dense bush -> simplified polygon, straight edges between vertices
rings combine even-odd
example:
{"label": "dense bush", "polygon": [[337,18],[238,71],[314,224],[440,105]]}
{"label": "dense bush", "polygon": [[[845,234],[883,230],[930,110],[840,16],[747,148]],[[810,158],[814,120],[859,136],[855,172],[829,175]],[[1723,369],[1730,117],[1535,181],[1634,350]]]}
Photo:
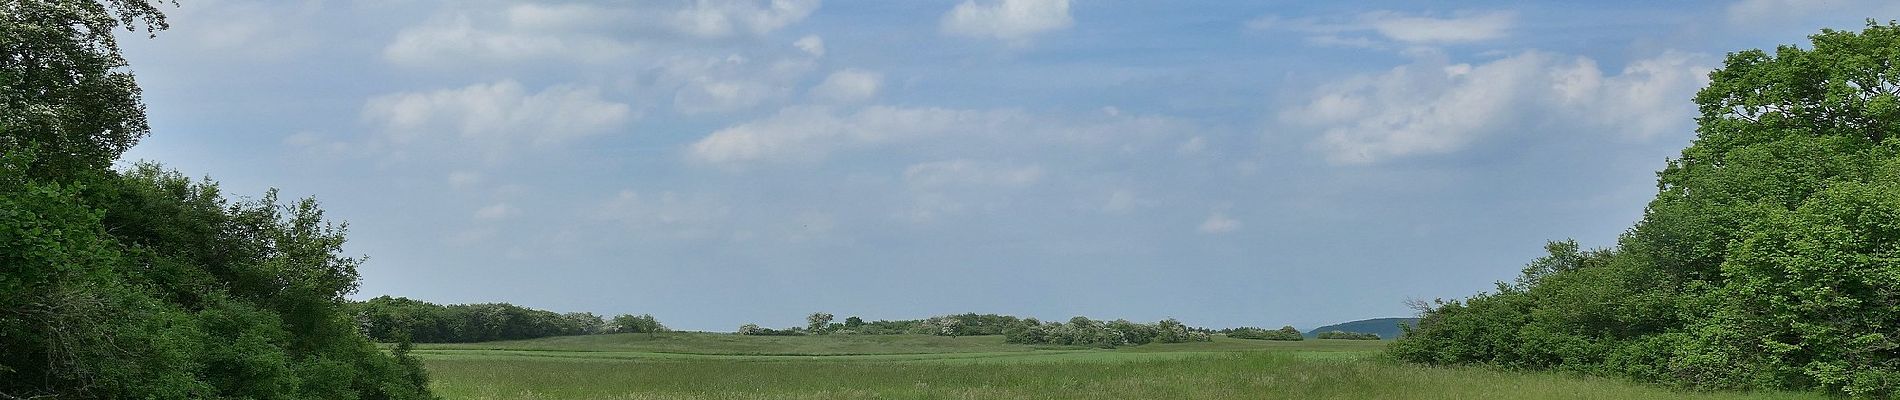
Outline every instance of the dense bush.
{"label": "dense bush", "polygon": [[592,313],[558,313],[502,303],[441,305],[406,298],[382,296],[353,305],[356,322],[364,333],[374,340],[385,342],[412,341],[422,343],[454,343],[525,339],[554,336],[606,333],[642,333],[663,332],[667,329],[650,315],[622,315],[614,317],[610,322]]}
{"label": "dense bush", "polygon": [[735,333],[739,335],[758,336],[804,336],[808,333],[802,328],[795,327],[779,330],[764,328],[754,324],[744,324]]}
{"label": "dense bush", "polygon": [[1286,326],[1276,330],[1270,330],[1252,327],[1243,327],[1226,329],[1221,332],[1230,338],[1264,340],[1289,341],[1299,341],[1304,340],[1304,335],[1298,330],[1290,326]]}
{"label": "dense bush", "polygon": [[1892,397],[1900,390],[1900,266],[1900,121],[1900,25],[1872,23],[1862,32],[1826,31],[1812,37],[1810,49],[1784,45],[1772,53],[1756,50],[1732,53],[1695,100],[1700,110],[1696,140],[1659,173],[1659,192],[1635,227],[1620,238],[1617,249],[1583,251],[1573,242],[1556,242],[1514,282],[1498,284],[1496,292],[1426,305],[1422,321],[1389,349],[1400,359],[1439,364],[1484,364],[1517,368],[1566,370],[1637,378],[1698,388],[1819,389],[1860,397]]}
{"label": "dense bush", "polygon": [[826,313],[818,313],[808,317],[806,331],[814,333],[824,333],[876,335],[901,334],[921,334],[945,336],[964,336],[1001,335],[1013,328],[1023,325],[1026,321],[1015,316],[970,313],[940,316],[915,320],[889,320],[867,321],[855,316],[847,318],[845,323],[832,323],[829,318],[822,319],[822,324],[814,322],[813,317],[830,316]]}
{"label": "dense bush", "polygon": [[671,330],[659,322],[652,316],[648,314],[635,315],[623,315],[615,316],[599,333],[657,333],[670,332]]}
{"label": "dense bush", "polygon": [[165,29],[164,16],[146,0],[47,0],[6,2],[0,9],[0,398],[93,398],[428,399],[427,377],[403,345],[386,354],[357,331],[342,297],[356,289],[358,259],[340,256],[345,227],[326,220],[314,199],[280,202],[273,190],[254,200],[229,201],[214,182],[190,179],[148,163],[117,172],[109,166],[149,130],[137,87],[114,39],[119,28]]}
{"label": "dense bush", "polygon": [[1319,339],[1360,340],[1382,340],[1378,334],[1357,332],[1335,331],[1319,332],[1315,337]]}
{"label": "dense bush", "polygon": [[1077,316],[1066,323],[1049,322],[1045,323],[1026,323],[1005,333],[1005,340],[1010,343],[1029,344],[1047,344],[1111,348],[1121,346],[1163,343],[1203,342],[1211,340],[1207,333],[1193,331],[1176,320],[1168,319],[1152,324],[1143,324],[1122,320],[1103,322]]}

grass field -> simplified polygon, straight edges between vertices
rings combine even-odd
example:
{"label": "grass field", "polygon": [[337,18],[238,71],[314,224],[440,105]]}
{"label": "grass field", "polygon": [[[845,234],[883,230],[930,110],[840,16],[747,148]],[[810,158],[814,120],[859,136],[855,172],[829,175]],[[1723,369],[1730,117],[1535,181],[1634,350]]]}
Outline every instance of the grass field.
{"label": "grass field", "polygon": [[1000,337],[860,336],[759,337],[704,333],[671,333],[580,336],[488,343],[419,345],[416,353],[427,363],[437,393],[449,399],[1098,399],[1102,398],[1215,399],[1291,398],[1319,399],[1825,399],[1821,395],[1777,393],[1686,393],[1612,380],[1463,368],[1438,368],[1396,364],[1377,357],[1383,341],[1324,341],[1276,342],[1220,338],[1211,343],[1157,344],[1109,350],[1005,344]]}

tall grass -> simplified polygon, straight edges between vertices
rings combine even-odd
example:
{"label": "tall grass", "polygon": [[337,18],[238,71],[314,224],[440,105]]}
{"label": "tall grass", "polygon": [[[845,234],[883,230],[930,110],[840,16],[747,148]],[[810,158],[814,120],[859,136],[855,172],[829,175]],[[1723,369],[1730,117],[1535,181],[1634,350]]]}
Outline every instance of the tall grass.
{"label": "tall grass", "polygon": [[[1153,345],[1113,350],[1038,350],[1017,348],[980,338],[955,338],[985,345],[955,346],[969,351],[919,354],[912,349],[874,346],[843,352],[852,356],[718,354],[723,337],[684,335],[671,340],[685,342],[704,341],[711,354],[649,352],[634,339],[600,341],[601,345],[620,343],[619,350],[593,351],[574,342],[500,343],[466,349],[435,348],[421,353],[428,365],[438,394],[450,399],[1099,399],[1103,398],[1220,399],[1287,398],[1326,399],[1822,399],[1821,395],[1766,393],[1686,393],[1612,380],[1463,368],[1435,368],[1391,363],[1376,356],[1380,343],[1317,341],[1264,345],[1238,340],[1172,345]],[[840,349],[815,342],[797,342],[792,345],[829,352]],[[931,339],[884,338],[889,344]],[[819,337],[802,339],[852,341],[860,339]],[[766,353],[794,354],[788,348]],[[750,343],[736,348],[756,349]]]}

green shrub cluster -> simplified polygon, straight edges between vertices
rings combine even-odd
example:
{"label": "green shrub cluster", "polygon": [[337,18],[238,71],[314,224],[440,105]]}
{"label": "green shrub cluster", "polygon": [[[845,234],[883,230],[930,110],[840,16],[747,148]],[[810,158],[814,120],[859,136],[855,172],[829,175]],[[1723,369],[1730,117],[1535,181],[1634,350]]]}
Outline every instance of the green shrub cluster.
{"label": "green shrub cluster", "polygon": [[755,324],[744,324],[735,333],[739,335],[756,336],[804,336],[808,334],[806,328],[794,327],[780,330],[761,327]]}
{"label": "green shrub cluster", "polygon": [[1242,327],[1225,329],[1220,332],[1228,337],[1242,339],[1286,341],[1299,341],[1304,340],[1304,335],[1297,329],[1291,326],[1285,326],[1276,330],[1269,330],[1261,328],[1251,327]]}
{"label": "green shrub cluster", "polygon": [[1514,368],[1579,371],[1710,389],[1818,389],[1858,397],[1884,398],[1900,394],[1900,271],[1900,127],[1900,27],[1890,22],[1856,32],[1827,30],[1813,36],[1810,47],[1782,46],[1772,53],[1756,50],[1732,53],[1695,99],[1700,111],[1696,140],[1659,173],[1659,192],[1640,221],[1611,249],[1581,251],[1575,242],[1552,242],[1547,255],[1531,263],[1515,282],[1501,282],[1493,293],[1423,305],[1423,320],[1389,349],[1399,359],[1438,364],[1483,364]]}
{"label": "green shrub cluster", "polygon": [[1356,340],[1379,340],[1383,339],[1377,334],[1369,333],[1338,331],[1328,331],[1319,333],[1315,337],[1318,339]]}
{"label": "green shrub cluster", "polygon": [[1130,345],[1140,345],[1154,343],[1206,342],[1211,340],[1207,333],[1193,330],[1173,319],[1167,319],[1151,324],[1134,323],[1126,320],[1098,321],[1078,316],[1065,323],[1054,322],[1042,323],[1034,319],[1026,319],[1020,326],[1005,333],[1005,340],[1010,343],[1029,344],[1047,344],[1109,348]]}
{"label": "green shrub cluster", "polygon": [[229,201],[214,182],[190,179],[148,163],[117,172],[110,165],[149,130],[137,87],[114,39],[119,28],[165,29],[164,16],[145,0],[42,0],[0,4],[0,398],[247,399],[430,399],[425,372],[403,343],[386,353],[357,331],[342,296],[356,290],[358,259],[339,255],[346,227],[327,221],[313,199],[280,202],[274,190],[252,200]]}
{"label": "green shrub cluster", "polygon": [[361,330],[373,340],[384,342],[414,341],[420,343],[458,343],[526,339],[553,336],[611,333],[642,333],[663,332],[667,329],[650,315],[620,315],[608,320],[591,313],[560,313],[522,307],[506,303],[442,305],[400,297],[382,296],[352,305],[354,316]]}

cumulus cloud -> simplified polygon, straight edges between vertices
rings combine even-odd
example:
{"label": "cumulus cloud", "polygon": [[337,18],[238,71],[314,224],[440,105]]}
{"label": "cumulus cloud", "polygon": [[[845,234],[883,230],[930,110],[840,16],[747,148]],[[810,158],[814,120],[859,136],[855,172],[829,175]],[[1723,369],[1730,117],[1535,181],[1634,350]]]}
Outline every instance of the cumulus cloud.
{"label": "cumulus cloud", "polygon": [[552,145],[587,136],[602,134],[635,118],[629,106],[601,98],[598,88],[573,86],[555,86],[531,93],[514,80],[504,80],[499,82],[425,92],[405,92],[377,96],[367,101],[362,112],[364,119],[381,127],[381,138],[384,144],[400,145],[429,140],[472,143],[497,151],[520,145]]}
{"label": "cumulus cloud", "polygon": [[[411,66],[461,67],[472,59],[492,62],[562,60],[597,64],[622,61],[644,50],[684,39],[715,39],[739,35],[763,35],[797,23],[819,7],[818,0],[697,0],[682,5],[644,2],[601,4],[570,3],[560,4],[517,4],[505,8],[489,7],[482,3],[456,4],[421,24],[403,29],[383,50],[384,58],[396,64]],[[799,48],[808,48],[806,41],[800,41]],[[820,54],[823,42],[816,42]]]}
{"label": "cumulus cloud", "polygon": [[1108,194],[1108,198],[1100,206],[1100,211],[1110,214],[1125,214],[1140,206],[1147,205],[1148,202],[1138,197],[1136,193],[1127,189],[1117,189]]}
{"label": "cumulus cloud", "polygon": [[553,59],[597,63],[615,60],[634,52],[636,45],[585,28],[607,23],[610,11],[587,5],[544,5],[524,4],[510,7],[499,13],[465,12],[439,16],[419,25],[406,28],[398,32],[394,40],[383,49],[384,58],[399,65],[416,66],[462,66],[472,59],[494,62],[511,61],[533,61]]}
{"label": "cumulus cloud", "polygon": [[816,67],[814,59],[785,59],[761,62],[738,54],[731,54],[721,57],[676,57],[665,60],[657,70],[663,84],[677,85],[678,89],[674,92],[673,105],[677,111],[688,114],[733,111],[749,108],[771,100],[783,98],[791,93],[796,82]]}
{"label": "cumulus cloud", "polygon": [[1018,44],[1026,43],[1029,38],[1042,33],[1071,27],[1074,22],[1069,12],[1070,4],[1069,0],[966,0],[941,17],[940,29],[944,34],[1003,40]]}
{"label": "cumulus cloud", "polygon": [[669,23],[683,32],[702,37],[724,37],[739,33],[764,34],[783,28],[804,19],[819,7],[819,0],[772,0],[763,3],[755,0],[697,0],[689,7],[674,12]]}
{"label": "cumulus cloud", "polygon": [[1455,152],[1484,137],[1576,127],[1575,132],[1606,131],[1640,139],[1685,127],[1693,111],[1689,98],[1705,83],[1708,70],[1702,56],[1671,52],[1629,63],[1616,75],[1605,74],[1590,58],[1535,52],[1527,52],[1479,64],[1451,64],[1440,55],[1428,55],[1412,64],[1397,67],[1381,74],[1357,77],[1319,88],[1306,103],[1283,112],[1280,119],[1295,126],[1316,129],[1322,134],[1314,144],[1332,163],[1365,164],[1396,157]]}
{"label": "cumulus cloud", "polygon": [[822,38],[816,35],[807,35],[793,42],[794,47],[799,49],[814,57],[823,57],[826,52],[825,44]]}
{"label": "cumulus cloud", "polygon": [[687,147],[689,160],[705,163],[737,166],[750,163],[816,161],[838,151],[941,138],[954,137],[960,145],[977,146],[1003,144],[1020,146],[1058,142],[1071,145],[1083,145],[1162,136],[1188,129],[1185,124],[1168,118],[1125,115],[1113,117],[1076,120],[1034,115],[1018,110],[977,110],[938,108],[906,108],[879,105],[865,107],[852,112],[841,112],[831,107],[801,106],[787,108],[770,117],[718,130]]}
{"label": "cumulus cloud", "polygon": [[474,218],[482,220],[496,220],[508,218],[516,214],[518,210],[506,203],[498,203],[478,209],[474,214]]}
{"label": "cumulus cloud", "polygon": [[1306,34],[1309,42],[1321,45],[1360,47],[1375,47],[1385,42],[1421,45],[1463,43],[1493,40],[1508,36],[1516,21],[1516,13],[1508,11],[1461,12],[1443,16],[1435,15],[1411,14],[1389,11],[1372,11],[1342,20],[1329,20],[1309,18],[1290,19],[1272,15],[1260,17],[1248,22],[1247,27],[1254,30],[1275,30]]}
{"label": "cumulus cloud", "polygon": [[1220,212],[1211,213],[1197,228],[1200,233],[1209,234],[1221,234],[1230,233],[1239,230],[1242,226],[1242,222],[1236,219],[1231,218]]}
{"label": "cumulus cloud", "polygon": [[832,102],[856,102],[870,99],[876,95],[881,86],[883,78],[882,73],[858,69],[846,69],[832,73],[822,82],[811,89],[810,94],[815,99]]}
{"label": "cumulus cloud", "polygon": [[166,35],[181,35],[188,39],[183,41],[203,51],[195,56],[229,57],[256,60],[284,60],[301,55],[323,44],[322,28],[313,23],[321,7],[320,2],[252,2],[217,0],[200,0],[181,5],[175,10],[166,9],[166,17],[172,24]]}
{"label": "cumulus cloud", "polygon": [[1043,177],[1043,169],[1037,165],[1020,166],[963,159],[957,159],[913,164],[904,170],[905,181],[914,187],[925,188],[935,188],[959,186],[981,186],[1022,187],[1034,184]]}
{"label": "cumulus cloud", "polygon": [[1854,11],[1856,16],[1889,14],[1893,11],[1900,10],[1900,6],[1888,1],[1870,0],[1741,0],[1730,4],[1725,10],[1727,22],[1733,25],[1754,26],[1799,20],[1812,15],[1845,11]]}
{"label": "cumulus cloud", "polygon": [[458,189],[462,189],[472,187],[481,183],[483,179],[482,173],[470,171],[456,171],[448,174],[446,179],[450,186]]}
{"label": "cumulus cloud", "polygon": [[1197,154],[1205,150],[1207,145],[1204,137],[1200,136],[1194,136],[1180,143],[1177,149],[1178,154],[1187,155]]}

